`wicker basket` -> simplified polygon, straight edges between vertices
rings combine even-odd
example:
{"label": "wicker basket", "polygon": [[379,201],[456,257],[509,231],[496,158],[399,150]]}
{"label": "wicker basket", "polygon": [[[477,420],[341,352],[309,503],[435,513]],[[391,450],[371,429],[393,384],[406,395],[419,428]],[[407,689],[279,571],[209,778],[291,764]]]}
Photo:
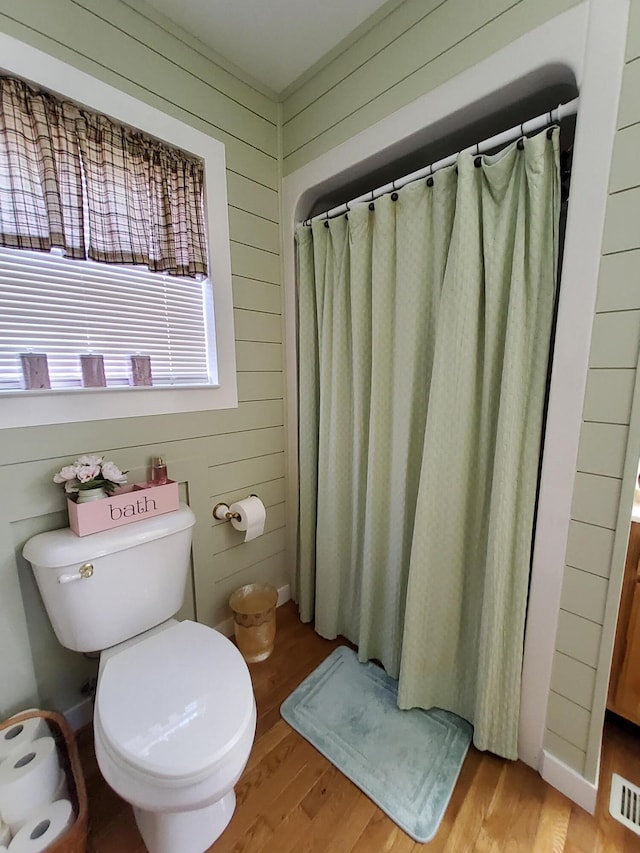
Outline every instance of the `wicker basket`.
{"label": "wicker basket", "polygon": [[52,711],[37,710],[15,715],[10,720],[0,723],[0,730],[34,717],[44,718],[47,722],[57,746],[62,768],[65,772],[69,795],[76,818],[74,822],[65,834],[47,848],[47,853],[86,853],[88,822],[87,797],[83,774],[73,733],[62,715]]}

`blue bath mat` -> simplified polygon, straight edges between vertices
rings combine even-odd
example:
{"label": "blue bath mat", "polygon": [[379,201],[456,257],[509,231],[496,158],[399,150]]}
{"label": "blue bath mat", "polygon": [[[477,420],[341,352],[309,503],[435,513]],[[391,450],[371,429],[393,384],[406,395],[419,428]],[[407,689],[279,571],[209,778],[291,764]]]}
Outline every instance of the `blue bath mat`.
{"label": "blue bath mat", "polygon": [[472,737],[472,725],[453,714],[439,709],[400,711],[397,706],[397,682],[373,663],[361,664],[353,650],[340,646],[286,699],[280,708],[283,718],[365,793],[399,826],[418,842],[429,842],[435,834],[449,801]]}

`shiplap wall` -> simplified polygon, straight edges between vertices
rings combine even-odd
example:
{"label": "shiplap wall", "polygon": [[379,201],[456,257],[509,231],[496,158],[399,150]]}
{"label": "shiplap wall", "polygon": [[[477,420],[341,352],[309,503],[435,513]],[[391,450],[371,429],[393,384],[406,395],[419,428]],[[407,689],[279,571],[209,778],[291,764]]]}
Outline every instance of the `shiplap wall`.
{"label": "shiplap wall", "polygon": [[617,133],[611,171],[608,204],[584,409],[574,490],[559,623],[544,746],[590,780],[596,779],[598,751],[591,742],[591,717],[596,686],[606,688],[608,669],[601,657],[601,639],[613,629],[605,620],[610,574],[619,582],[621,565],[612,560],[616,533],[626,537],[632,508],[618,516],[623,475],[629,476],[624,464],[637,471],[637,459],[627,454],[628,442],[637,442],[637,436],[629,436],[640,339],[640,139],[640,4],[632,3]]}
{"label": "shiplap wall", "polygon": [[[193,572],[185,613],[197,612],[198,620],[213,625],[225,617],[228,594],[237,586],[252,581],[268,581],[280,586],[288,580],[283,551],[284,533],[283,395],[278,204],[279,177],[277,104],[233,74],[193,40],[140,2],[130,5],[114,0],[0,0],[0,29],[223,141],[226,150],[239,401],[238,409],[1,431],[0,441],[0,714],[37,701],[50,707],[67,708],[79,700],[78,687],[93,665],[59,647],[50,629],[29,570],[19,553],[29,535],[66,524],[62,491],[50,481],[53,473],[80,453],[98,451],[130,471],[130,479],[143,479],[149,457],[162,454],[197,517],[193,548]],[[242,535],[211,518],[211,509],[218,500],[233,500],[255,491],[267,504],[267,531],[263,537],[243,545]]]}
{"label": "shiplap wall", "polygon": [[407,0],[401,6],[393,7],[353,44],[348,43],[343,51],[334,51],[334,58],[309,78],[305,75],[302,84],[288,95],[283,105],[283,173],[287,175],[408,103],[486,58],[507,44],[554,16],[576,4],[577,0],[486,0],[476,3],[460,0]]}

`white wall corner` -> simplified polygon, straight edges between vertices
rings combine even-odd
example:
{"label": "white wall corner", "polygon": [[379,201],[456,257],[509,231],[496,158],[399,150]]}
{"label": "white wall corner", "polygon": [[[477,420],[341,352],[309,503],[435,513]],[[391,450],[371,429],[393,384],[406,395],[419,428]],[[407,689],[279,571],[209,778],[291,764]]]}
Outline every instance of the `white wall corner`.
{"label": "white wall corner", "polygon": [[543,749],[541,763],[540,772],[543,779],[589,813],[594,815],[598,789],[597,785],[589,782],[581,775],[548,752]]}

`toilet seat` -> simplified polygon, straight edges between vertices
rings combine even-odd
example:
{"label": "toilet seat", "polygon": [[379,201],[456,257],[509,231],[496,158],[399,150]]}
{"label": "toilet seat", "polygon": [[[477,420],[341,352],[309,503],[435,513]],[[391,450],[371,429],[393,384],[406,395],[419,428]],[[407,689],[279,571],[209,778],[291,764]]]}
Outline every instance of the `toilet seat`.
{"label": "toilet seat", "polygon": [[102,669],[96,699],[96,715],[106,747],[116,762],[163,783],[180,785],[196,782],[211,774],[246,734],[247,727],[255,725],[255,710],[251,680],[246,664],[235,646],[219,632],[198,623],[183,620],[110,656]]}

